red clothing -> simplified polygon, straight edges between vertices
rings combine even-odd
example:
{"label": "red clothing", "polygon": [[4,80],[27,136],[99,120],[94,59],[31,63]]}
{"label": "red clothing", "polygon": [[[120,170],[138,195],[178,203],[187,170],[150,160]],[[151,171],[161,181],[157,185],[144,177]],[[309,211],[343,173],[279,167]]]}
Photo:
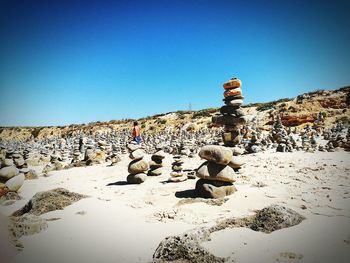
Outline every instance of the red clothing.
{"label": "red clothing", "polygon": [[135,138],[139,136],[140,136],[140,128],[138,126],[134,126],[132,130],[132,137]]}

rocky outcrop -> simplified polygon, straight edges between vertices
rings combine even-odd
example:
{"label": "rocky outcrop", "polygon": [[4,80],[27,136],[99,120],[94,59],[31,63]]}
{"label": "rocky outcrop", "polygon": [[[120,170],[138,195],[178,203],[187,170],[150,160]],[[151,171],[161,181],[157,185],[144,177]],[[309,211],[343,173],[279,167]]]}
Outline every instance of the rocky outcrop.
{"label": "rocky outcrop", "polygon": [[225,262],[226,259],[215,256],[200,245],[206,241],[210,241],[210,234],[227,228],[242,227],[246,227],[258,232],[270,233],[280,229],[294,226],[302,222],[306,218],[293,210],[279,205],[272,205],[257,211],[255,215],[239,218],[232,218],[221,221],[209,228],[203,227],[188,231],[181,235],[171,236],[164,239],[159,245],[155,251],[153,257],[153,262],[209,262]]}
{"label": "rocky outcrop", "polygon": [[52,190],[41,192],[36,193],[29,201],[25,206],[18,210],[13,213],[12,216],[21,216],[27,213],[35,215],[41,215],[48,212],[56,210],[63,210],[67,206],[71,205],[73,203],[78,201],[83,198],[87,197],[87,196],[69,191],[63,188],[57,188]]}

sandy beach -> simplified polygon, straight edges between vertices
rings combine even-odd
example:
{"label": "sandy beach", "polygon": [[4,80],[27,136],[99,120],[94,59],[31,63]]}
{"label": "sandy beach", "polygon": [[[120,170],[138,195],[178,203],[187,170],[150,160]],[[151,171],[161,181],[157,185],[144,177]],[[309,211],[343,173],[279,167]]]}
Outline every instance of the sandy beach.
{"label": "sandy beach", "polygon": [[[279,204],[295,210],[307,219],[296,226],[279,230],[269,234],[254,231],[247,228],[229,228],[213,233],[209,242],[203,242],[202,246],[216,256],[223,257],[229,262],[346,262],[350,255],[349,245],[350,241],[350,176],[349,153],[343,151],[330,153],[307,153],[301,152],[287,153],[265,152],[242,156],[246,164],[237,177],[236,186],[238,191],[232,195],[227,197],[220,203],[211,203],[208,199],[192,198],[196,179],[178,183],[168,183],[172,158],[168,154],[164,160],[164,173],[157,177],[148,177],[145,183],[138,185],[126,184],[128,157],[124,154],[120,163],[113,167],[109,167],[105,164],[50,172],[48,177],[26,181],[19,194],[24,198],[11,205],[1,207],[2,217],[8,216],[24,205],[35,193],[60,187],[88,196],[62,210],[53,211],[42,215],[48,222],[48,228],[40,233],[19,238],[24,248],[18,252],[6,242],[6,232],[2,222],[2,237],[8,262],[151,262],[153,254],[159,243],[167,236],[178,234],[202,226],[210,226],[214,223],[227,218],[237,218],[253,214],[255,210],[274,204]],[[198,157],[185,159],[184,168],[194,169],[204,161]]]}

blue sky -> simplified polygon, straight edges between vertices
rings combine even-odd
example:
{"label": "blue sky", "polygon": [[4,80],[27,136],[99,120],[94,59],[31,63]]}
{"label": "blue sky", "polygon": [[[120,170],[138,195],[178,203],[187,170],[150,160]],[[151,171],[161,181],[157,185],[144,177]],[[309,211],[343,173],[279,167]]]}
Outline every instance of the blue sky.
{"label": "blue sky", "polygon": [[245,103],[269,101],[284,97],[293,97],[301,93],[317,89],[334,89],[350,84],[350,6],[349,1],[209,1],[170,1],[32,1],[0,0],[0,126],[11,126],[60,125],[128,118],[135,118],[172,111],[188,109],[190,102],[193,110],[221,106],[223,94],[222,83],[235,75],[242,80]]}

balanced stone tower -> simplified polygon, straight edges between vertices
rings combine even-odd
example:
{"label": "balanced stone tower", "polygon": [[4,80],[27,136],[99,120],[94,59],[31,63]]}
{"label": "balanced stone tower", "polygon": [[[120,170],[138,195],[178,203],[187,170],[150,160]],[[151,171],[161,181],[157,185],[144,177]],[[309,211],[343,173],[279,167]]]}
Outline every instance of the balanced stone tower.
{"label": "balanced stone tower", "polygon": [[242,91],[241,86],[242,84],[240,80],[236,78],[233,78],[227,82],[223,84],[224,90],[225,88],[223,102],[224,100],[225,105],[220,108],[220,115],[214,116],[212,117],[212,121],[214,125],[220,126],[224,126],[224,132],[222,133],[222,137],[224,145],[231,147],[235,146],[241,142],[241,135],[240,131],[245,122],[244,114],[240,106],[242,105],[244,97],[242,95]]}
{"label": "balanced stone tower", "polygon": [[172,164],[172,171],[170,174],[171,177],[169,179],[170,182],[180,182],[184,181],[188,179],[187,175],[183,172],[183,168],[182,167],[183,161],[181,157],[181,155],[174,155],[173,160],[174,158],[174,162]]}
{"label": "balanced stone tower", "polygon": [[233,193],[237,190],[233,184],[235,180],[235,171],[241,168],[242,164],[234,155],[239,155],[242,151],[232,148],[241,142],[241,135],[240,130],[246,121],[243,112],[240,107],[243,102],[243,99],[241,86],[241,82],[238,78],[233,78],[224,84],[224,101],[226,105],[220,108],[220,115],[212,116],[212,122],[217,126],[225,126],[222,135],[224,146],[214,145],[203,146],[199,152],[199,156],[207,161],[202,164],[196,171],[196,175],[199,179],[196,184],[195,188],[197,196],[207,198],[221,198]]}
{"label": "balanced stone tower", "polygon": [[132,160],[129,164],[128,166],[128,170],[129,174],[127,177],[127,182],[131,184],[140,184],[144,182],[146,180],[147,176],[144,172],[146,172],[149,168],[148,162],[147,162],[143,159],[144,155],[144,151],[142,150],[140,145],[136,144],[136,142],[131,142],[131,143],[127,145],[127,147],[130,153],[129,158],[133,159]]}

